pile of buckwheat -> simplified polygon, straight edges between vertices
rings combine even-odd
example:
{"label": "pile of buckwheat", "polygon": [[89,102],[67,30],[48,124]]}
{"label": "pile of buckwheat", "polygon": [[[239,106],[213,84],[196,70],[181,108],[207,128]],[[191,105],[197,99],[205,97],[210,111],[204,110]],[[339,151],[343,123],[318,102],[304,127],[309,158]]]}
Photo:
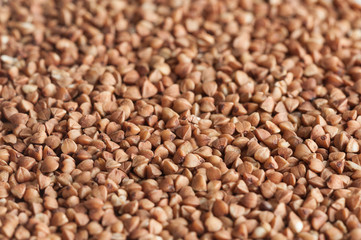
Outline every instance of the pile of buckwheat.
{"label": "pile of buckwheat", "polygon": [[0,7],[0,239],[103,240],[138,239],[142,240],[179,239],[191,240],[270,239],[332,240],[361,239],[361,6],[350,0],[71,0],[2,0]]}

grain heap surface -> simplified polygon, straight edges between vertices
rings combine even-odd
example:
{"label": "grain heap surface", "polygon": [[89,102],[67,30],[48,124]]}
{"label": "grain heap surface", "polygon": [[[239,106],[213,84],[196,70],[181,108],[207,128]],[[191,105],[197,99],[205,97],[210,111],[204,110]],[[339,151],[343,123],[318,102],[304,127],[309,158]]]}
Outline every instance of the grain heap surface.
{"label": "grain heap surface", "polygon": [[0,239],[100,239],[104,240],[131,239],[149,240],[156,239],[219,239],[291,239],[316,240],[361,239],[361,104],[361,7],[347,0],[193,0],[97,0],[8,0],[0,3]]}

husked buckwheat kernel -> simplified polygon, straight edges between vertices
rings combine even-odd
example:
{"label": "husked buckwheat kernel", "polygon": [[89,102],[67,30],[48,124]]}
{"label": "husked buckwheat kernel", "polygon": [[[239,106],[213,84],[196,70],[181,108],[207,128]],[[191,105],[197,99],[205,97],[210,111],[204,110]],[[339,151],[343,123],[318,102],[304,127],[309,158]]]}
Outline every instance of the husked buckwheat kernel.
{"label": "husked buckwheat kernel", "polygon": [[141,0],[33,0],[0,1],[0,239],[86,239],[193,240],[270,239],[274,240],[295,239],[312,240],[361,239],[361,96],[361,6],[353,0]]}

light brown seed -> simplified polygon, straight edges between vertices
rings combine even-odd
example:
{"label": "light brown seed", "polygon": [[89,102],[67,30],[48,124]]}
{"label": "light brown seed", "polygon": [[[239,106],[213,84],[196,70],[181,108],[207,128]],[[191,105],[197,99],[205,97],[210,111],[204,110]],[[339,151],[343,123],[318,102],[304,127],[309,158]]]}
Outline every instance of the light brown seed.
{"label": "light brown seed", "polygon": [[254,192],[250,192],[245,194],[241,201],[242,205],[248,208],[255,208],[258,204],[258,199],[257,194],[253,193]]}
{"label": "light brown seed", "polygon": [[183,166],[189,168],[193,168],[197,167],[202,163],[202,159],[198,156],[195,154],[189,153],[191,154],[187,154],[183,163]]}
{"label": "light brown seed", "polygon": [[147,81],[144,81],[142,88],[142,97],[144,98],[148,98],[152,97],[157,94],[158,90],[150,81],[146,80]]}
{"label": "light brown seed", "polygon": [[68,138],[69,139],[65,139],[62,144],[61,147],[62,152],[66,154],[73,153],[75,153],[77,149],[77,145],[76,144],[73,140]]}
{"label": "light brown seed", "polygon": [[61,226],[67,223],[68,222],[68,218],[66,216],[63,212],[57,212],[52,216],[51,223],[54,226]]}
{"label": "light brown seed", "polygon": [[209,232],[214,232],[219,231],[222,227],[222,221],[217,218],[218,217],[211,216],[209,217],[205,220],[205,223],[204,223],[206,227]]}
{"label": "light brown seed", "polygon": [[266,98],[260,106],[260,108],[267,112],[272,113],[275,106],[275,102],[273,98],[270,96]]}
{"label": "light brown seed", "polygon": [[[130,86],[132,87],[128,87],[126,91],[123,95],[124,98],[127,98],[131,100],[138,100],[142,98],[142,96],[138,87],[136,86]],[[151,95],[151,93],[147,92],[145,92],[145,96]]]}
{"label": "light brown seed", "polygon": [[344,185],[342,178],[339,175],[335,174],[332,174],[328,180],[327,182],[327,186],[332,189],[341,189],[345,186]]}
{"label": "light brown seed", "polygon": [[215,81],[209,81],[207,82],[206,82],[202,84],[202,88],[206,95],[211,96],[211,97],[216,93],[217,89],[217,85]]}
{"label": "light brown seed", "polygon": [[289,226],[292,231],[296,233],[298,233],[302,231],[303,227],[304,227],[302,222],[298,216],[293,212],[292,211],[289,215]]}
{"label": "light brown seed", "polygon": [[217,217],[220,217],[228,214],[229,213],[229,209],[228,205],[224,202],[225,201],[219,200],[218,199],[214,202],[212,210],[214,215]]}

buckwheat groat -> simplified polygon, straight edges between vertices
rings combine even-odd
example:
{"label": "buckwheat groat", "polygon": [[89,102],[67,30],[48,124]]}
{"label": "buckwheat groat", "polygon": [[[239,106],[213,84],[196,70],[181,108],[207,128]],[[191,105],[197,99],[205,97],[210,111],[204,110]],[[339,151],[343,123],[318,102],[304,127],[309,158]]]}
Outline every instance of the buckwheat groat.
{"label": "buckwheat groat", "polygon": [[49,0],[9,0],[0,2],[0,239],[63,239],[68,240],[103,239],[177,240],[286,239],[318,240],[361,239],[361,104],[361,6],[350,0]]}

